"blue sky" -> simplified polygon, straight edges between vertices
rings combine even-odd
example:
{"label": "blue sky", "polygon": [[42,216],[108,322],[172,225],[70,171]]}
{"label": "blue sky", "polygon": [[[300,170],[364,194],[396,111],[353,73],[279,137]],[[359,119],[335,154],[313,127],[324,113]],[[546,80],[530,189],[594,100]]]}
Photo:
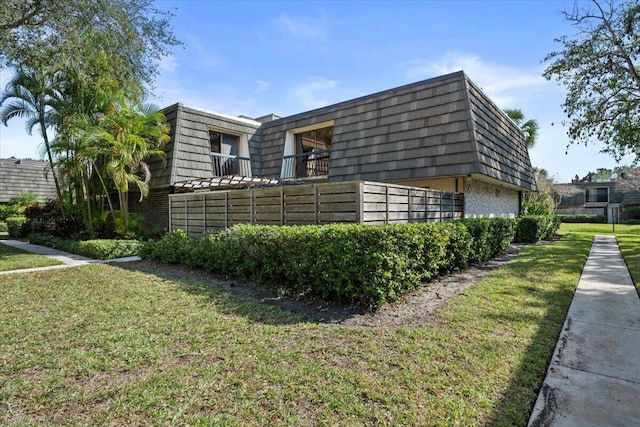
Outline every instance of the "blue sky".
{"label": "blue sky", "polygon": [[[161,70],[152,100],[163,107],[177,102],[228,114],[255,117],[270,113],[285,116],[462,69],[500,108],[520,108],[527,118],[537,119],[541,127],[538,143],[530,152],[532,165],[547,169],[558,181],[566,182],[576,175],[583,176],[599,167],[614,168],[615,162],[611,156],[599,153],[600,145],[582,146],[572,145],[565,156],[568,139],[561,123],[564,118],[561,107],[565,93],[562,87],[541,77],[545,66],[541,61],[550,52],[560,47],[553,39],[576,33],[559,12],[573,7],[573,1],[556,0],[520,1],[458,1],[366,2],[362,1],[302,2],[225,2],[201,0],[160,0],[157,7],[174,10],[174,33],[186,45],[178,48],[159,65]],[[0,126],[0,157],[40,157],[40,137],[28,138],[21,122],[10,123],[8,127]],[[10,71],[1,70],[0,85],[7,81]]]}

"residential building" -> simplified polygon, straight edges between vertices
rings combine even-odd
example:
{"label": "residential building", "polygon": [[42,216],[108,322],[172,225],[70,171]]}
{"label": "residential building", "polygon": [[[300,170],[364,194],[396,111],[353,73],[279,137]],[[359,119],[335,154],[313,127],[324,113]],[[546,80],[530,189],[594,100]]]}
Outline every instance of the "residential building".
{"label": "residential building", "polygon": [[0,203],[6,204],[23,193],[33,193],[38,200],[44,201],[56,197],[55,184],[52,176],[50,172],[48,162],[28,159],[22,159],[10,158],[8,159],[0,159]]}
{"label": "residential building", "polygon": [[523,192],[537,191],[523,132],[461,71],[286,117],[269,115],[254,119],[231,116],[176,104],[163,109],[171,126],[171,141],[165,147],[166,157],[151,161],[152,176],[150,197],[139,204],[131,198],[131,210],[140,213],[155,224],[168,224],[168,194],[189,189],[223,190],[227,188],[277,182],[281,184],[320,182],[370,181],[464,193],[464,216],[514,216],[519,214]]}

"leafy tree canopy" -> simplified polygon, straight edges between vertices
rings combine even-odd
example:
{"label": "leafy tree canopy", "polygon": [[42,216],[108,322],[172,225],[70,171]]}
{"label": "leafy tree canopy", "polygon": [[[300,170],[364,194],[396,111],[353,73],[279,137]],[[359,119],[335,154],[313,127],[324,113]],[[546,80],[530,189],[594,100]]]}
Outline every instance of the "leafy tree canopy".
{"label": "leafy tree canopy", "polygon": [[169,22],[173,13],[155,8],[152,0],[4,0],[0,9],[0,66],[12,66],[18,64],[28,64],[32,66],[61,66],[89,76],[96,72],[96,53],[98,49],[107,58],[114,74],[122,83],[133,81],[151,84],[157,74],[158,61],[169,53],[170,48],[181,43],[173,36]]}
{"label": "leafy tree canopy", "polygon": [[593,0],[589,3],[576,1],[572,11],[564,13],[567,20],[573,24],[579,32],[571,38],[566,36],[556,41],[562,44],[562,49],[548,54],[544,61],[550,62],[543,75],[548,79],[555,79],[567,88],[567,94],[563,107],[568,117],[568,133],[571,143],[588,143],[596,140],[606,144],[602,151],[612,154],[617,160],[626,154],[635,154],[636,158],[640,158],[640,139],[636,138],[640,131],[640,76],[638,66],[640,51],[640,5],[637,1],[619,2],[612,0]]}

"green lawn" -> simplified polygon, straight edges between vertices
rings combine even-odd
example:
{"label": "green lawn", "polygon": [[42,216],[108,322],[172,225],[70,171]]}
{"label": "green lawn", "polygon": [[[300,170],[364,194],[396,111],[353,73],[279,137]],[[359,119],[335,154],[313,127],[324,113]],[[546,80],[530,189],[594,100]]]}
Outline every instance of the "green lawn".
{"label": "green lawn", "polygon": [[591,243],[591,235],[576,232],[559,241],[525,247],[517,260],[494,272],[449,303],[436,320],[419,328],[353,328],[312,323],[285,311],[195,282],[177,281],[112,265],[91,265],[70,269],[3,277],[0,308],[0,425],[52,424],[67,425],[107,424],[226,425],[447,425],[458,424],[525,425],[544,375]]}
{"label": "green lawn", "polygon": [[4,271],[22,269],[36,267],[42,267],[62,264],[59,261],[39,255],[32,254],[19,249],[2,244],[0,240],[0,271]]}
{"label": "green lawn", "polygon": [[[619,246],[637,289],[640,291],[640,225],[635,225],[615,224],[615,233]],[[598,234],[614,234],[612,225],[608,224],[561,224],[560,233],[584,233],[589,235]]]}
{"label": "green lawn", "polygon": [[640,236],[640,225],[615,224],[615,228],[612,224],[598,224],[562,223],[559,231],[561,234],[572,233],[600,234],[632,235]]}

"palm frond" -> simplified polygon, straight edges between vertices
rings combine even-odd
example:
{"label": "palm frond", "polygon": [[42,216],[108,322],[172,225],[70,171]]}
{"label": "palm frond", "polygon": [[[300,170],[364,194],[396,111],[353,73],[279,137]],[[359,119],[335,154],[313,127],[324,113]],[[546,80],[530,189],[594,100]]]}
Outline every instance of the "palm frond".
{"label": "palm frond", "polygon": [[6,127],[8,121],[14,118],[26,118],[34,116],[36,114],[31,107],[24,100],[18,99],[10,102],[4,105],[0,109],[0,120]]}

